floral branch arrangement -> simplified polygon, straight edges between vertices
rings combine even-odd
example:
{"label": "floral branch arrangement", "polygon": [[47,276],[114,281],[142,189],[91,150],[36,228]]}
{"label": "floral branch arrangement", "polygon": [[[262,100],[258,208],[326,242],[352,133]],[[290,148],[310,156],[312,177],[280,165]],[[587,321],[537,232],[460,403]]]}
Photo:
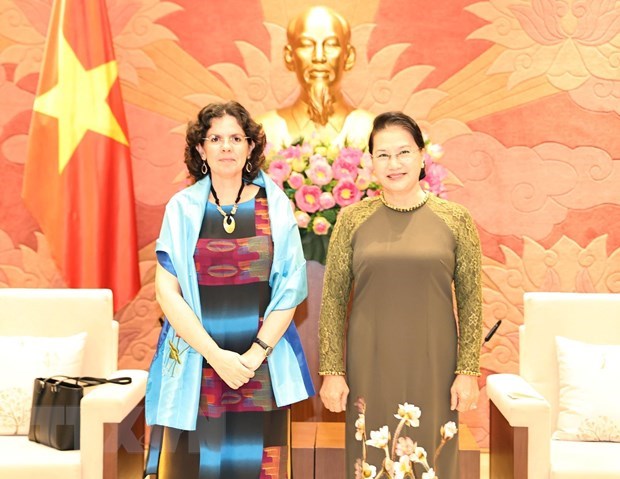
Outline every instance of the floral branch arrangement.
{"label": "floral branch arrangement", "polygon": [[[387,425],[382,427],[377,431],[370,431],[370,439],[367,439],[365,424],[366,403],[362,397],[356,403],[359,415],[355,423],[356,431],[355,438],[362,442],[362,458],[357,460],[355,467],[355,479],[417,479],[415,464],[421,465],[424,470],[420,479],[439,479],[437,464],[437,460],[444,445],[456,435],[457,431],[456,424],[451,421],[440,427],[441,441],[435,451],[433,458],[434,468],[429,465],[425,449],[419,446],[408,436],[400,437],[405,426],[418,427],[421,410],[412,404],[405,403],[399,406],[397,413],[394,415],[399,421],[390,446],[390,433]],[[385,453],[381,468],[378,474],[375,466],[368,464],[366,445],[382,449]]]}
{"label": "floral branch arrangement", "polygon": [[[266,155],[266,172],[283,190],[291,200],[295,215],[300,231],[306,259],[318,261],[324,264],[329,238],[341,208],[379,194],[379,187],[373,174],[371,156],[366,149],[352,146],[339,147],[317,139],[306,141],[300,139],[290,146],[279,150],[268,144]],[[424,156],[426,176],[421,182],[422,187],[441,197],[445,197],[446,192],[444,181],[448,175],[446,168],[437,162],[443,155],[443,148],[438,144],[434,144],[425,136],[425,152]]]}

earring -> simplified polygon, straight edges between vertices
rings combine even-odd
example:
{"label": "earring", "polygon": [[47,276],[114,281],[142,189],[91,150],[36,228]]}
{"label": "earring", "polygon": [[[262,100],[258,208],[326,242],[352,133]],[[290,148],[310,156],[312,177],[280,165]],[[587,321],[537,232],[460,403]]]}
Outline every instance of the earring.
{"label": "earring", "polygon": [[201,173],[202,171],[203,175],[207,175],[208,171],[208,167],[204,158],[203,159],[203,163],[201,169]]}
{"label": "earring", "polygon": [[425,178],[426,176],[425,168],[423,167],[422,167],[419,174],[419,180],[421,180]]}
{"label": "earring", "polygon": [[247,161],[245,165],[245,169],[247,173],[251,173],[252,169],[252,165],[251,165],[250,161]]}

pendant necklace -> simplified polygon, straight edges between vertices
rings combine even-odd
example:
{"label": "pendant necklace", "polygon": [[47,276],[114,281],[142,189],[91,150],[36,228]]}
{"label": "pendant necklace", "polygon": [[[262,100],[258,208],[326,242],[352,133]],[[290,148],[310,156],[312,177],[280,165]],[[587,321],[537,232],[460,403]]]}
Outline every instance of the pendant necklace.
{"label": "pendant necklace", "polygon": [[217,209],[223,217],[223,227],[226,233],[231,234],[234,232],[236,224],[234,218],[235,213],[237,212],[238,206],[245,184],[242,180],[241,185],[239,190],[235,201],[230,213],[227,214],[221,207],[217,194],[212,185],[210,191],[214,198],[216,205]]}

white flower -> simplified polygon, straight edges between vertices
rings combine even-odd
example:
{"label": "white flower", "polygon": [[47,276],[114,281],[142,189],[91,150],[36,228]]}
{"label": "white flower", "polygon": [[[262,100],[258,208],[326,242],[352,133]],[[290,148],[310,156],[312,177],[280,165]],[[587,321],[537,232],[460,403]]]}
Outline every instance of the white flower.
{"label": "white flower", "polygon": [[433,158],[435,159],[439,159],[443,156],[444,152],[443,148],[440,144],[436,144],[430,143],[426,148],[427,153]]}
{"label": "white flower", "polygon": [[371,479],[375,477],[376,475],[376,467],[365,462],[363,462],[362,467],[362,477]]}
{"label": "white flower", "polygon": [[403,405],[399,404],[398,413],[393,416],[398,419],[403,420],[404,418],[406,426],[419,427],[419,419],[421,415],[421,410],[416,406],[412,404],[411,405],[405,402]]}
{"label": "white flower", "polygon": [[371,439],[366,441],[368,445],[382,449],[386,448],[388,443],[390,434],[387,426],[382,426],[379,431],[371,431],[370,434]]}
{"label": "white flower", "polygon": [[[418,477],[415,470],[416,464],[420,464],[421,479],[438,479],[436,472],[429,464],[428,455],[425,449],[408,436],[401,436],[404,425],[418,427],[420,423],[421,409],[407,402],[398,405],[398,412],[394,415],[399,421],[393,441],[387,424],[376,431],[370,431],[370,438],[365,441],[367,445],[382,449],[385,454],[379,476],[394,479],[409,479]],[[376,479],[377,468],[367,463],[366,448],[363,446],[363,458],[358,458],[355,464],[355,479]],[[355,404],[358,410],[358,417],[355,422],[356,432],[356,439],[361,441],[365,440],[365,423],[366,404],[363,398],[359,398]],[[456,435],[458,431],[457,426],[452,420],[440,426],[441,443],[436,448],[434,458],[435,462],[445,443]],[[394,462],[392,455],[399,460]]]}
{"label": "white flower", "polygon": [[428,471],[423,473],[422,475],[422,479],[437,479],[437,475],[436,477],[434,470],[431,467]]}
{"label": "white flower", "polygon": [[456,425],[455,422],[451,421],[445,424],[441,429],[441,434],[443,438],[447,440],[452,439],[457,432],[458,430]]}
{"label": "white flower", "polygon": [[427,454],[424,448],[422,447],[416,447],[414,453],[409,456],[412,461],[424,465],[428,470]]}
{"label": "white flower", "polygon": [[403,479],[406,474],[412,474],[412,466],[410,460],[407,456],[402,456],[399,461],[394,463],[394,470],[393,468],[394,479]]}
{"label": "white flower", "polygon": [[363,439],[363,435],[365,430],[365,419],[364,414],[359,414],[358,418],[355,423],[356,431],[355,436],[356,440],[360,441]]}

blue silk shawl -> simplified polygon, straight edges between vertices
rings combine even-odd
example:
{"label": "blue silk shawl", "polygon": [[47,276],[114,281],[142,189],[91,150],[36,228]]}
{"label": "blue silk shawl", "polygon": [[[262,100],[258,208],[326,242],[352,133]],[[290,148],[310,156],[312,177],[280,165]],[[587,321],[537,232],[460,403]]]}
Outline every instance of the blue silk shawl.
{"label": "blue silk shawl", "polygon": [[[201,372],[203,357],[180,338],[176,339],[176,334],[169,322],[165,321],[149,372],[146,389],[146,420],[149,425],[157,424],[185,430],[195,430],[199,404]],[[273,263],[269,279],[272,295],[264,316],[267,320],[272,311],[294,308],[307,297],[307,283],[306,266],[297,225],[287,196],[262,170],[254,181],[257,185],[265,187],[274,249]],[[199,319],[201,315],[201,306],[195,265],[193,257],[210,191],[210,177],[206,177],[191,186],[175,194],[167,204],[160,235],[156,243],[156,251],[165,253],[169,256],[177,276],[183,297]],[[312,396],[315,392],[295,324],[293,320],[267,360],[276,402],[279,407],[298,402]],[[171,354],[179,353],[179,361],[172,359]],[[176,352],[170,348],[175,343]]]}

